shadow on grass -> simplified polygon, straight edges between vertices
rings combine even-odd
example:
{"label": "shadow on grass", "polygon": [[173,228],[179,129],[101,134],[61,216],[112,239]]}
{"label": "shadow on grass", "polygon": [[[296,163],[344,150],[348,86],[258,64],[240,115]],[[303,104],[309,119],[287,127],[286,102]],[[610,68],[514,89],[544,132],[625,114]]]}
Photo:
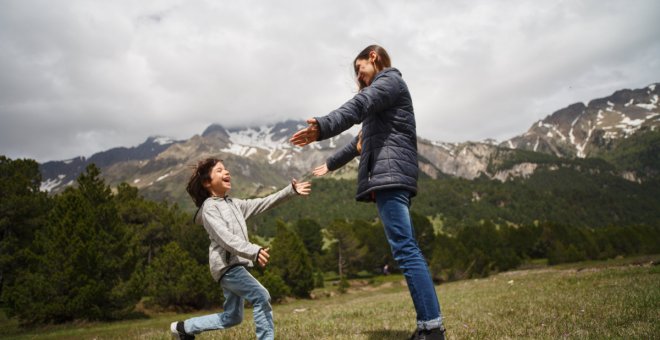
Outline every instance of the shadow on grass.
{"label": "shadow on grass", "polygon": [[399,330],[379,330],[377,331],[372,331],[366,332],[369,340],[379,340],[390,339],[395,340],[407,339],[413,334],[410,332]]}

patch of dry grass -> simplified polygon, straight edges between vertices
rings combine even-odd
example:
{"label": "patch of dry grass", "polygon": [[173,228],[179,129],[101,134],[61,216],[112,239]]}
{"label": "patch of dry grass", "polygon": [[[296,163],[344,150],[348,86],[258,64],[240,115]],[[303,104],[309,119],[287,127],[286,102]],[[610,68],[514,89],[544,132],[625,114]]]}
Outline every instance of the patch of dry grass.
{"label": "patch of dry grass", "polygon": [[[549,339],[658,338],[660,328],[660,267],[644,259],[614,262],[582,264],[502,273],[488,278],[447,283],[437,286],[449,339],[517,339],[522,338]],[[402,339],[409,336],[414,327],[415,313],[406,287],[392,279],[377,287],[361,287],[346,294],[312,300],[301,300],[274,306],[277,339]],[[12,337],[33,338],[127,339],[169,339],[168,325],[172,321],[206,313],[201,312],[189,315],[163,314],[148,320],[68,326],[34,332],[14,333]],[[197,339],[253,339],[255,335],[251,309],[247,309],[245,321],[235,328],[201,334]]]}

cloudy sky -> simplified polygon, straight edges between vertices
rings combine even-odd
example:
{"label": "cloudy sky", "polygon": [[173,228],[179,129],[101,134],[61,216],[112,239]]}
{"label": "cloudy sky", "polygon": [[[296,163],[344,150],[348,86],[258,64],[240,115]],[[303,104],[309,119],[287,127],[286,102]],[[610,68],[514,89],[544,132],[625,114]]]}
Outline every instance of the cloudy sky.
{"label": "cloudy sky", "polygon": [[357,93],[351,63],[356,54],[369,44],[377,43],[389,50],[394,66],[400,69],[413,95],[419,136],[433,140],[453,142],[491,138],[501,141],[525,132],[532,123],[569,104],[606,96],[621,88],[641,88],[660,80],[660,0],[610,1],[344,1],[196,1],[188,0],[136,1],[0,0],[0,154],[13,158],[31,158],[41,161],[68,159],[80,155],[85,156],[117,146],[135,146],[154,134],[183,140],[200,133],[212,122],[228,127],[249,126],[327,114]]}

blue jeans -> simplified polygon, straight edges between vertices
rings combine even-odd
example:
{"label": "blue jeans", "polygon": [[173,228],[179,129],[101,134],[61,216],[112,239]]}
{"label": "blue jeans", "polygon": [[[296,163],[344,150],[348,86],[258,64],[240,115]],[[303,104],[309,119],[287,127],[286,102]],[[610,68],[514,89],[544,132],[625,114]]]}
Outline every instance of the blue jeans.
{"label": "blue jeans", "polygon": [[242,266],[236,266],[225,273],[220,282],[225,297],[224,312],[215,314],[192,318],[184,321],[184,328],[187,334],[197,334],[204,331],[224,329],[237,325],[243,320],[244,300],[249,301],[253,306],[254,321],[256,326],[256,334],[258,339],[274,339],[274,326],[272,308],[270,304],[270,296],[267,290]]}
{"label": "blue jeans", "polygon": [[410,292],[417,315],[417,323],[418,329],[442,328],[442,320],[439,303],[427,264],[415,238],[409,210],[410,202],[410,193],[406,190],[395,189],[376,191],[375,196],[379,215],[383,223],[386,235],[394,258],[402,270]]}

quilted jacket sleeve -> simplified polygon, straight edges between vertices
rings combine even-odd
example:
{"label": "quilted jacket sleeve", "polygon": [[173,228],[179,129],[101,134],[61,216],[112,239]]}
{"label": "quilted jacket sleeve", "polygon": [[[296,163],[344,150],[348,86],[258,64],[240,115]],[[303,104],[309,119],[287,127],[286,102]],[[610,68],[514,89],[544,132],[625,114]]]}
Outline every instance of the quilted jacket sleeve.
{"label": "quilted jacket sleeve", "polygon": [[326,160],[326,164],[328,168],[328,170],[333,171],[342,167],[354,158],[360,155],[357,150],[358,135],[351,142],[341,149],[336,153],[332,155]]}
{"label": "quilted jacket sleeve", "polygon": [[401,84],[402,80],[398,72],[383,72],[377,75],[372,84],[364,89],[340,107],[327,115],[322,117],[316,117],[319,127],[319,140],[323,140],[335,136],[348,129],[352,126],[360,123],[369,115],[382,111],[395,103],[401,92]]}

